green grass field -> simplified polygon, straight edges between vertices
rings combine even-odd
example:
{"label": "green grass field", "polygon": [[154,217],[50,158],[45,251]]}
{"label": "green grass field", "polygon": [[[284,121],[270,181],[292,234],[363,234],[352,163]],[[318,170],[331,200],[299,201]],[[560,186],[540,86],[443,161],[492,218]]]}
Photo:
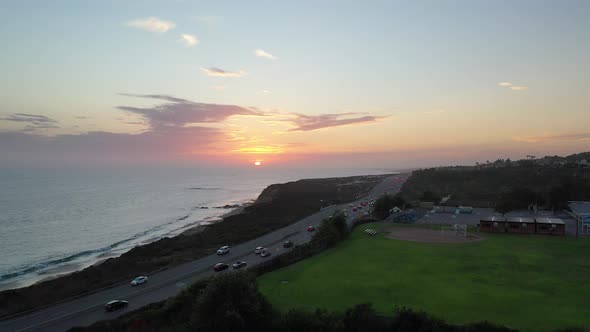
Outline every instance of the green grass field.
{"label": "green grass field", "polygon": [[567,237],[551,237],[530,235],[482,234],[486,239],[482,242],[455,244],[430,244],[388,239],[381,234],[371,237],[362,231],[366,228],[384,228],[382,223],[359,226],[351,236],[336,247],[304,261],[259,277],[259,287],[277,309],[284,310],[295,307],[312,309],[321,308],[340,310],[359,303],[372,302],[376,309],[383,314],[391,314],[396,304],[424,310],[452,323],[465,323],[486,320],[526,331],[546,331],[575,326],[590,326],[590,239],[578,239]]}

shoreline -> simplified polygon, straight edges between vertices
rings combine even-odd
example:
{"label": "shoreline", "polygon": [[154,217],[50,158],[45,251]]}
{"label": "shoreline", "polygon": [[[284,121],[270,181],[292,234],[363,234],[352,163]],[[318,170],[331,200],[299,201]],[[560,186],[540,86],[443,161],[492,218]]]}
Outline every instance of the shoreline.
{"label": "shoreline", "polygon": [[80,295],[105,287],[112,286],[133,278],[139,273],[150,273],[193,261],[209,255],[221,245],[235,245],[261,236],[291,224],[317,211],[320,200],[328,204],[338,204],[353,201],[360,195],[367,193],[391,173],[387,174],[299,180],[267,186],[254,202],[242,205],[225,213],[213,220],[204,221],[172,237],[164,237],[148,244],[137,246],[115,258],[105,258],[81,270],[31,285],[11,290],[0,291],[0,317],[7,316],[55,303],[70,297]]}
{"label": "shoreline", "polygon": [[165,238],[172,238],[180,236],[190,236],[204,231],[207,226],[218,223],[223,222],[225,218],[240,214],[245,208],[254,204],[255,199],[248,199],[248,201],[236,207],[228,208],[222,206],[214,208],[219,210],[224,209],[230,210],[222,214],[216,216],[206,217],[187,226],[185,230],[180,229],[158,237],[155,237],[147,241],[143,241],[124,251],[108,251],[88,260],[84,261],[68,263],[63,265],[57,265],[38,274],[32,274],[24,278],[15,278],[0,284],[0,292],[16,290],[36,285],[76,273],[90,267],[102,265],[110,259],[115,259],[136,248],[147,245]]}

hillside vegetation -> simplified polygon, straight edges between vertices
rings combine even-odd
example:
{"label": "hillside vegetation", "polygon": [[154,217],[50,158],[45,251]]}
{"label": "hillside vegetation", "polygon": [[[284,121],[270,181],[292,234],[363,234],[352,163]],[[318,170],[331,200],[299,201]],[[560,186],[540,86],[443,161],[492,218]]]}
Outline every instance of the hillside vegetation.
{"label": "hillside vegetation", "polygon": [[538,166],[533,164],[517,164],[509,167],[455,167],[433,168],[414,171],[411,176],[402,187],[400,195],[408,202],[416,204],[426,195],[438,198],[451,195],[451,199],[445,204],[481,207],[495,207],[500,203],[507,200],[519,202],[515,208],[525,207],[529,204],[534,204],[549,209],[554,209],[564,208],[568,200],[590,200],[590,168],[577,168]]}

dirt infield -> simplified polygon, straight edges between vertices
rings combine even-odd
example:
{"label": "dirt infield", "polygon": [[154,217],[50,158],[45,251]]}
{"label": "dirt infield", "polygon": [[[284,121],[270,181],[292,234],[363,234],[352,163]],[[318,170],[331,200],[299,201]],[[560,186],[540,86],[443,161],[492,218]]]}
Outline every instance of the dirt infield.
{"label": "dirt infield", "polygon": [[453,231],[446,230],[442,233],[441,230],[413,227],[392,227],[385,230],[386,234],[385,236],[392,239],[418,242],[433,243],[462,243],[477,242],[485,239],[478,235],[468,233],[466,237],[459,235],[455,235]]}

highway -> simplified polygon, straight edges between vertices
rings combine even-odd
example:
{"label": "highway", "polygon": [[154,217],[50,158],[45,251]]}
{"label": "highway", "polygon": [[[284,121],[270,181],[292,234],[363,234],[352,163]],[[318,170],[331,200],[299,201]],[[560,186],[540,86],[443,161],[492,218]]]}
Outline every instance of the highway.
{"label": "highway", "polygon": [[[309,225],[318,226],[322,220],[337,211],[346,211],[348,215],[347,222],[351,223],[355,218],[361,218],[366,215],[367,207],[355,212],[351,210],[363,202],[375,199],[384,193],[394,194],[398,192],[408,174],[398,174],[387,178],[373,188],[367,196],[354,202],[350,203],[327,207],[316,213],[300,220],[290,225],[257,238],[232,247],[229,254],[221,256],[214,254],[150,275],[148,283],[138,286],[132,287],[128,282],[69,301],[36,311],[32,313],[0,322],[0,331],[64,331],[77,326],[87,326],[97,321],[111,319],[149,304],[164,300],[177,294],[188,285],[197,280],[214,274],[228,272],[214,272],[211,267],[220,261],[229,264],[231,269],[231,264],[239,260],[245,261],[251,266],[285,252],[290,249],[283,248],[282,243],[287,240],[291,240],[296,245],[310,241],[314,233],[306,231]],[[112,312],[105,312],[103,305],[109,301],[115,299],[127,300],[130,304],[126,308]],[[259,246],[268,247],[272,253],[271,257],[264,258],[254,254],[254,248]]]}

